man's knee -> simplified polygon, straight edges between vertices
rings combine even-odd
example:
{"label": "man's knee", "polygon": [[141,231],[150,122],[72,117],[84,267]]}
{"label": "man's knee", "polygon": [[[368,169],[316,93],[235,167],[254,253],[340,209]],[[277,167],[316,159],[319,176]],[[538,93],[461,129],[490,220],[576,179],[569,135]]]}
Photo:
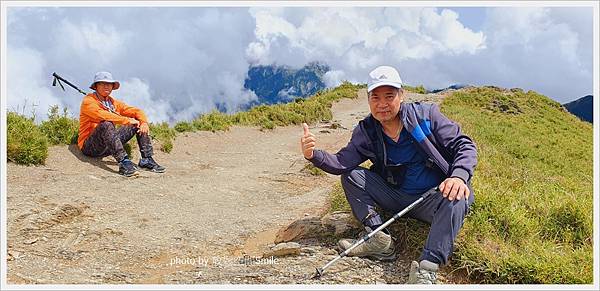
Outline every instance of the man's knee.
{"label": "man's knee", "polygon": [[99,123],[97,127],[102,130],[107,131],[115,131],[115,125],[111,122],[107,121],[103,121]]}
{"label": "man's knee", "polygon": [[364,186],[365,176],[364,169],[360,168],[356,168],[349,172],[348,172],[341,174],[341,184],[346,193],[349,192],[346,190],[352,187],[356,187],[363,188]]}
{"label": "man's knee", "polygon": [[438,210],[449,214],[452,216],[455,216],[464,217],[468,211],[469,205],[470,205],[469,200],[471,199],[467,199],[463,198],[459,200],[455,200],[451,201],[446,198],[443,198],[440,206]]}

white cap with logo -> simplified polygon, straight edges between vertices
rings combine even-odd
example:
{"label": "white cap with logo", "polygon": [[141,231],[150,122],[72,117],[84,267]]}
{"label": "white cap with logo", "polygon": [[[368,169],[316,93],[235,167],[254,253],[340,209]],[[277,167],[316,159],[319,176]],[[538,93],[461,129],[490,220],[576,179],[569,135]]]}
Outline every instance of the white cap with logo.
{"label": "white cap with logo", "polygon": [[382,86],[392,86],[399,89],[402,88],[402,81],[398,72],[395,68],[388,66],[379,66],[369,73],[368,92],[370,92],[376,88]]}

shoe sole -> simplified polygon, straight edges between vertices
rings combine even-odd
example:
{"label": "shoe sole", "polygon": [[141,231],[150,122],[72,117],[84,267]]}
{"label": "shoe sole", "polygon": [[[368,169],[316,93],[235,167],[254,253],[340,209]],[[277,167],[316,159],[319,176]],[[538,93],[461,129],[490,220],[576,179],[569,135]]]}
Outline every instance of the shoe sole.
{"label": "shoe sole", "polygon": [[139,172],[135,171],[137,172],[135,172],[131,174],[127,175],[123,173],[118,173],[121,175],[125,177],[129,177],[138,176],[139,174]]}
{"label": "shoe sole", "polygon": [[139,167],[146,171],[156,173],[163,173],[167,170],[166,169],[161,171],[153,170],[155,169],[150,169],[142,167]]}
{"label": "shoe sole", "polygon": [[370,255],[364,256],[370,259],[372,259],[386,262],[391,261],[395,261],[397,258],[397,256],[395,252],[388,256]]}

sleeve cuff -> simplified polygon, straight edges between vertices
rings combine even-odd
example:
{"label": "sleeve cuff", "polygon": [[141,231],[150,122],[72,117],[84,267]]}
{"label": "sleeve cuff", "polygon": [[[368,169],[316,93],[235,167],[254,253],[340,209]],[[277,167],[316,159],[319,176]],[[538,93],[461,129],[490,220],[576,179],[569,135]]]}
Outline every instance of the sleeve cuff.
{"label": "sleeve cuff", "polygon": [[454,169],[451,175],[451,177],[457,177],[463,180],[464,183],[467,184],[469,179],[469,173],[465,170],[461,168],[458,168]]}
{"label": "sleeve cuff", "polygon": [[323,153],[319,150],[314,150],[313,153],[313,157],[310,159],[306,159],[315,165],[316,166],[321,164],[324,158],[324,157]]}

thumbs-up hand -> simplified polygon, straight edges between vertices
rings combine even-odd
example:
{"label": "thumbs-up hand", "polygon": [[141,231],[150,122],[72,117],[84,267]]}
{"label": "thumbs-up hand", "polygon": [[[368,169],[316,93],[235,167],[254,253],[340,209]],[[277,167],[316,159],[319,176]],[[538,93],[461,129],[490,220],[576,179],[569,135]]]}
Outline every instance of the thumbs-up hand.
{"label": "thumbs-up hand", "polygon": [[313,157],[313,153],[316,143],[316,139],[314,135],[315,134],[310,133],[307,123],[303,123],[303,128],[304,132],[303,135],[300,140],[301,148],[303,154],[306,159],[310,159]]}

